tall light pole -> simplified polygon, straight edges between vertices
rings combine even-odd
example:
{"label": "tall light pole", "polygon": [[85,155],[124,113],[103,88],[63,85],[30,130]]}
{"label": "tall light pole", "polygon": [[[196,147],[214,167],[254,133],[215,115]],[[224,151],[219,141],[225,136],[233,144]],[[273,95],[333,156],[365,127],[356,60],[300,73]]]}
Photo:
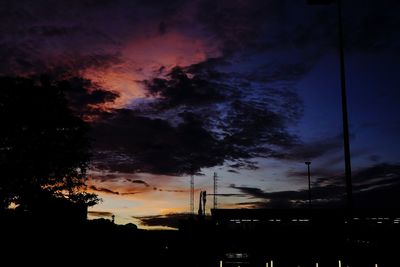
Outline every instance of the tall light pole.
{"label": "tall light pole", "polygon": [[352,185],[351,163],[350,154],[349,129],[348,117],[347,102],[346,84],[345,67],[344,50],[343,33],[342,10],[342,0],[308,0],[308,3],[315,5],[330,4],[336,2],[337,6],[338,22],[339,53],[340,63],[340,73],[341,95],[342,114],[343,132],[344,154],[345,171],[346,181],[347,205],[348,211],[351,211],[353,206]]}
{"label": "tall light pole", "polygon": [[309,207],[311,207],[311,189],[310,174],[310,166],[311,162],[309,161],[305,162],[306,166],[307,164],[308,176],[308,190],[309,188],[308,193],[309,203]]}
{"label": "tall light pole", "polygon": [[347,103],[346,83],[345,76],[345,64],[344,53],[343,34],[342,11],[342,5],[341,0],[337,0],[338,16],[339,45],[340,55],[340,69],[341,85],[342,107],[343,129],[344,149],[345,171],[346,179],[347,201],[347,206],[350,211],[353,205],[352,190],[351,162],[350,155],[350,150],[348,118]]}

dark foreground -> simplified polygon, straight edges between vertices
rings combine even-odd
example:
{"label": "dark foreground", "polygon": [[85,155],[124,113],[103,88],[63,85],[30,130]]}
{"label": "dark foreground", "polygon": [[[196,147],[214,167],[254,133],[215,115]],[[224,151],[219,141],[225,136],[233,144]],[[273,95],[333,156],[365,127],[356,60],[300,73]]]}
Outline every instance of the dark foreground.
{"label": "dark foreground", "polygon": [[327,228],[308,224],[294,226],[280,225],[259,229],[233,228],[216,225],[210,221],[194,219],[185,223],[180,231],[152,231],[138,230],[133,226],[120,226],[104,220],[61,223],[38,220],[11,220],[3,218],[1,226],[1,266],[7,262],[9,266],[24,264],[36,266],[50,265],[55,266],[107,265],[114,266],[186,266],[219,267],[222,260],[222,266],[249,266],[272,267],[306,267],[310,266],[327,267],[339,266],[339,259],[342,267],[398,267],[400,262],[397,258],[400,238],[398,224],[387,223],[364,225],[355,223]]}

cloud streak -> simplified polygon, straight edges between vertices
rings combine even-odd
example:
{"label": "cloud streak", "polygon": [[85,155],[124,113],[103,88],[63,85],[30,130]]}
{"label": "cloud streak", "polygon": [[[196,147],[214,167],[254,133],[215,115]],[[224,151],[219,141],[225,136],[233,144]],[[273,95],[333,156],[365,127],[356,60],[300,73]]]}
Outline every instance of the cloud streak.
{"label": "cloud streak", "polygon": [[119,195],[120,193],[118,191],[114,191],[110,189],[102,187],[97,187],[93,185],[88,187],[90,188],[89,189],[93,190],[93,191],[109,194],[115,195]]}
{"label": "cloud streak", "polygon": [[137,184],[141,184],[145,186],[145,187],[149,187],[150,185],[146,182],[142,180],[128,180],[132,183]]}
{"label": "cloud streak", "polygon": [[[354,173],[353,178],[353,189],[354,193],[355,207],[361,208],[376,207],[380,208],[399,207],[393,200],[399,198],[396,193],[400,186],[400,166],[397,164],[391,164],[383,163],[377,165],[365,168]],[[248,196],[252,199],[259,199],[259,201],[247,202],[242,202],[238,205],[250,205],[254,207],[265,207],[269,208],[280,207],[294,207],[307,205],[308,197],[308,189],[303,189],[295,191],[288,191],[266,192],[259,188],[242,186],[231,185],[231,187]],[[320,178],[312,184],[311,192],[314,206],[327,207],[340,206],[344,205],[345,193],[345,179],[344,175]]]}
{"label": "cloud streak", "polygon": [[112,212],[102,211],[88,211],[88,213],[90,216],[99,217],[110,217],[114,214]]}
{"label": "cloud streak", "polygon": [[178,229],[180,225],[181,221],[186,220],[191,216],[190,214],[182,213],[172,213],[170,214],[162,215],[150,216],[134,217],[132,218],[140,220],[141,224],[145,225],[146,226],[164,226],[173,228]]}

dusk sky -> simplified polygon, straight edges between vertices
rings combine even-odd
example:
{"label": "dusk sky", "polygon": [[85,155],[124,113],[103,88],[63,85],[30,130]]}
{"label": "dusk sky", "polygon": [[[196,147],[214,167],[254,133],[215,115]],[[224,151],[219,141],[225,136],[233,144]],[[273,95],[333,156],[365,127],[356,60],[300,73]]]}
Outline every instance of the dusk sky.
{"label": "dusk sky", "polygon": [[[88,190],[99,195],[104,201],[90,209],[90,218],[115,216],[116,223],[123,224],[131,222],[142,228],[175,227],[176,218],[189,211],[189,176],[195,174],[195,211],[200,190],[212,193],[214,171],[219,175],[219,207],[232,208],[299,207],[307,203],[308,191],[306,161],[311,161],[312,195],[316,206],[340,206],[345,193],[337,21],[336,5],[315,6],[307,4],[307,0],[197,0],[191,1],[133,0],[61,0],[57,1],[3,0],[0,4],[0,75],[28,76],[49,75],[55,80],[69,80],[73,86],[66,94],[73,111],[90,122],[93,154]],[[396,0],[343,0],[344,37],[350,129],[350,139],[355,205],[359,207],[398,207],[400,192],[400,74],[400,3]],[[206,200],[208,209],[212,204],[212,197]]]}

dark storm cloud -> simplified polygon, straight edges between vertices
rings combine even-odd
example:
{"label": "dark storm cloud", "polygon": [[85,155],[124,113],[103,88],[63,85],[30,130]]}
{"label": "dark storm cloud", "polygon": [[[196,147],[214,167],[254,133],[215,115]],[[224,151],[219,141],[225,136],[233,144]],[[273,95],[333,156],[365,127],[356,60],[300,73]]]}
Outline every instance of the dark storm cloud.
{"label": "dark storm cloud", "polygon": [[[69,68],[70,71],[87,66],[95,67],[108,66],[102,57],[114,55],[121,59],[118,53],[124,45],[139,36],[156,34],[166,35],[171,31],[180,32],[186,35],[210,40],[219,45],[219,49],[222,53],[222,58],[227,59],[238,54],[254,55],[264,51],[276,51],[285,48],[292,50],[303,47],[303,61],[307,62],[312,57],[318,57],[329,49],[337,46],[337,26],[336,9],[332,6],[308,6],[305,1],[266,1],[262,0],[240,1],[214,1],[210,0],[194,1],[129,1],[125,0],[115,1],[20,1],[4,0],[0,6],[0,33],[3,37],[0,43],[0,70],[4,75],[13,72],[33,73],[50,71],[54,68]],[[397,32],[400,24],[399,12],[400,8],[399,2],[394,0],[376,1],[349,1],[344,6],[344,17],[346,48],[374,52],[385,48],[397,53],[400,44]],[[90,63],[95,58],[100,64]],[[84,61],[90,62],[79,66]]]}
{"label": "dark storm cloud", "polygon": [[[67,95],[75,111],[97,116],[93,126],[94,150],[94,165],[99,168],[122,172],[142,171],[163,174],[180,174],[197,172],[202,168],[223,164],[227,160],[233,160],[232,168],[255,168],[253,157],[272,157],[296,160],[306,157],[317,157],[339,148],[341,144],[335,138],[305,145],[287,130],[291,123],[296,123],[302,115],[303,104],[292,86],[306,75],[320,56],[337,43],[335,7],[308,7],[305,1],[208,1],[58,1],[50,4],[46,1],[3,1],[0,6],[0,35],[5,36],[0,43],[0,73],[27,74],[46,72],[62,77],[79,74],[89,69],[108,69],[125,62],[126,58],[121,53],[123,47],[142,38],[147,39],[155,34],[165,36],[173,32],[210,44],[216,44],[217,56],[212,57],[207,54],[205,59],[192,65],[172,68],[159,65],[156,77],[150,77],[141,83],[149,94],[157,99],[144,107],[143,111],[133,105],[132,110],[118,109],[105,112],[95,109],[103,104],[111,103],[118,97],[117,93],[93,85],[83,79],[70,79]],[[397,6],[393,1],[388,1],[392,8],[392,13],[385,17],[380,8],[375,19],[390,30],[389,34],[380,33],[368,37],[362,29],[374,5],[366,5],[357,19],[357,23],[347,22],[348,43],[361,44],[363,39],[370,38],[382,43],[390,42],[394,46],[398,46],[393,33],[398,21],[394,16]],[[267,58],[262,53],[282,51],[287,48],[289,52],[280,60]],[[255,64],[244,68],[236,67],[247,57],[264,58]],[[222,71],[222,67],[235,69]],[[140,70],[144,66],[134,66]]]}
{"label": "dark storm cloud", "polygon": [[[222,50],[225,55],[231,55],[240,51],[244,53],[268,51],[285,48],[289,50],[295,47],[304,49],[303,53],[313,57],[319,57],[329,49],[337,47],[337,11],[335,5],[321,6],[309,6],[306,1],[218,1],[206,0],[200,1],[197,13],[198,20],[222,42]],[[400,39],[397,33],[400,26],[400,4],[397,0],[373,1],[356,0],[343,3],[344,27],[346,49],[350,50],[376,53],[377,51],[388,50],[398,55],[398,49],[400,45]]]}
{"label": "dark storm cloud", "polygon": [[138,217],[134,217],[132,218],[140,220],[141,224],[147,226],[162,226],[174,228],[178,229],[181,221],[186,220],[190,218],[191,214],[181,213],[173,213],[165,215],[148,216]]}
{"label": "dark storm cloud", "polygon": [[117,92],[105,90],[95,84],[90,80],[79,77],[71,77],[73,78],[59,82],[60,86],[62,86],[63,90],[67,97],[69,102],[73,109],[82,113],[88,113],[87,109],[96,105],[101,105],[107,103],[113,102],[120,96]]}
{"label": "dark storm cloud", "polygon": [[243,1],[206,1],[208,0],[199,2],[198,12],[197,16],[199,20],[223,42],[223,53],[229,55],[246,46],[253,41],[263,32],[259,30],[265,22],[265,13],[263,14],[265,7],[269,5],[269,1],[258,1],[257,4]]}
{"label": "dark storm cloud", "polygon": [[174,14],[178,7],[183,7],[178,1],[150,5],[141,1],[55,1],[49,2],[44,0],[32,1],[6,1],[0,3],[0,34],[2,38],[0,45],[0,72],[7,75],[18,74],[28,75],[47,72],[67,74],[71,72],[75,75],[79,72],[89,68],[104,69],[121,62],[121,56],[119,52],[126,43],[139,36],[144,36],[146,32],[156,32],[157,20],[166,19]]}
{"label": "dark storm cloud", "polygon": [[[227,160],[233,161],[232,168],[256,168],[256,164],[250,159],[254,157],[280,157],[279,149],[288,149],[299,143],[298,138],[287,131],[288,124],[298,121],[302,113],[302,103],[296,92],[287,88],[281,89],[271,88],[263,86],[264,80],[255,89],[237,80],[247,79],[239,76],[232,81],[233,73],[224,73],[213,68],[221,62],[216,59],[185,67],[176,67],[164,74],[164,68],[160,70],[163,75],[142,82],[147,91],[155,100],[131,106],[131,110],[124,109],[114,110],[106,115],[103,119],[94,123],[93,135],[95,142],[95,167],[123,172],[148,172],[160,174],[172,174],[176,175],[197,172],[202,168],[220,165]],[[274,74],[275,68],[266,68],[263,72],[273,72],[267,82],[286,80],[296,80],[307,71],[296,65],[294,68],[301,68],[293,75],[282,77],[281,70]]]}
{"label": "dark storm cloud", "polygon": [[223,103],[226,105],[233,101],[245,103],[267,110],[268,109],[277,113],[283,118],[288,121],[295,122],[302,116],[303,111],[302,102],[297,93],[292,87],[294,83],[298,81],[308,73],[310,64],[297,63],[295,64],[279,64],[255,67],[255,70],[242,73],[238,72],[225,72],[218,70],[218,67],[227,63],[219,58],[215,58],[184,67],[177,66],[161,77],[155,77],[148,80],[142,81],[145,90],[152,96],[158,97],[158,101],[153,107],[161,110],[177,108],[184,106],[195,107],[209,105],[212,111],[212,104]]}
{"label": "dark storm cloud", "polygon": [[[60,1],[49,3],[45,1],[2,1],[0,8],[1,20],[0,33],[2,37],[0,44],[0,73],[10,75],[26,75],[48,73],[59,75],[72,72],[76,75],[80,71],[90,68],[106,68],[119,62],[119,56],[114,44],[110,44],[110,39],[100,25],[89,27],[85,20],[93,17],[95,13],[87,13],[83,16],[86,10],[75,4],[65,6],[66,2]],[[97,18],[92,21],[101,21]]]}
{"label": "dark storm cloud", "polygon": [[[360,170],[353,173],[353,189],[354,193],[355,207],[367,208],[378,207],[380,208],[387,207],[398,207],[399,198],[398,193],[400,186],[400,165],[383,163]],[[242,205],[253,205],[259,207],[277,207],[305,205],[308,199],[308,189],[304,189],[296,191],[287,191],[267,192],[255,187],[251,187],[231,185],[230,187],[238,190],[242,193],[252,198],[264,200],[265,201],[247,202],[239,203]],[[342,205],[345,195],[345,179],[344,175],[340,175],[321,178],[318,178],[316,182],[312,184],[311,192],[314,205],[319,206],[333,206]]]}
{"label": "dark storm cloud", "polygon": [[[99,151],[114,151],[119,153],[106,153],[110,158],[104,159],[100,154],[98,166],[103,168],[107,168],[120,171],[122,167],[125,172],[132,171],[171,174],[193,173],[201,167],[211,167],[222,163],[224,159],[224,147],[207,131],[202,127],[202,123],[194,117],[188,116],[184,121],[176,127],[174,127],[164,120],[158,119],[154,119],[138,116],[133,110],[117,110],[107,119],[94,125],[95,148]],[[94,164],[96,164],[96,155]]]}
{"label": "dark storm cloud", "polygon": [[180,67],[175,67],[168,73],[166,78],[156,78],[144,81],[145,89],[153,96],[158,96],[161,98],[163,106],[166,108],[174,107],[180,105],[186,104],[190,105],[205,104],[221,100],[223,97],[223,92],[219,92],[223,88],[218,88],[218,85],[209,80],[202,77],[195,76],[190,78],[185,70]]}
{"label": "dark storm cloud", "polygon": [[64,78],[74,76],[80,76],[82,71],[89,69],[106,69],[121,62],[120,55],[116,52],[111,53],[102,51],[95,52],[89,51],[71,51],[67,49],[57,54],[58,55],[49,54],[51,50],[49,50],[41,45],[34,42],[29,44],[0,43],[0,57],[2,60],[0,64],[0,73],[4,75],[33,75],[45,73],[51,75],[56,78]]}
{"label": "dark storm cloud", "polygon": [[[285,148],[293,146],[297,141],[296,137],[287,132],[287,114],[296,113],[296,109],[301,103],[296,102],[296,98],[292,98],[290,107],[283,108],[288,111],[282,115],[272,110],[275,106],[280,104],[274,95],[269,98],[270,102],[257,99],[246,99],[239,90],[228,84],[217,83],[194,76],[190,76],[181,69],[174,68],[168,79],[156,79],[146,83],[150,92],[161,95],[156,101],[132,110],[123,109],[115,110],[102,120],[95,123],[93,133],[95,141],[95,147],[98,152],[95,162],[96,167],[125,172],[136,171],[171,174],[182,174],[196,172],[205,167],[210,167],[223,164],[227,159],[237,162],[230,167],[240,167],[255,168],[254,163],[250,159],[257,156],[262,157],[268,157],[276,155],[273,146]],[[285,94],[280,94],[279,98],[287,100]]]}
{"label": "dark storm cloud", "polygon": [[[205,25],[210,32],[214,33],[215,38],[221,42],[223,54],[228,57],[240,52],[246,54],[285,49],[291,50],[295,48],[299,48],[306,49],[302,52],[310,56],[319,56],[323,53],[330,47],[336,46],[337,42],[337,38],[336,9],[331,7],[320,7],[314,8],[307,5],[307,1],[262,1],[258,0],[246,1],[218,1],[207,0],[200,1],[197,13],[198,20]],[[312,51],[306,51],[312,47]]]}
{"label": "dark storm cloud", "polygon": [[222,49],[224,56],[231,56],[239,52],[246,54],[263,52],[285,48],[290,49],[295,47],[307,48],[314,45],[314,51],[310,55],[319,54],[329,46],[336,44],[335,25],[336,13],[334,8],[310,8],[305,1],[263,1],[259,0],[243,1],[238,0],[230,1],[218,1],[206,0],[200,2],[198,6],[197,15],[198,20],[222,43]]}

